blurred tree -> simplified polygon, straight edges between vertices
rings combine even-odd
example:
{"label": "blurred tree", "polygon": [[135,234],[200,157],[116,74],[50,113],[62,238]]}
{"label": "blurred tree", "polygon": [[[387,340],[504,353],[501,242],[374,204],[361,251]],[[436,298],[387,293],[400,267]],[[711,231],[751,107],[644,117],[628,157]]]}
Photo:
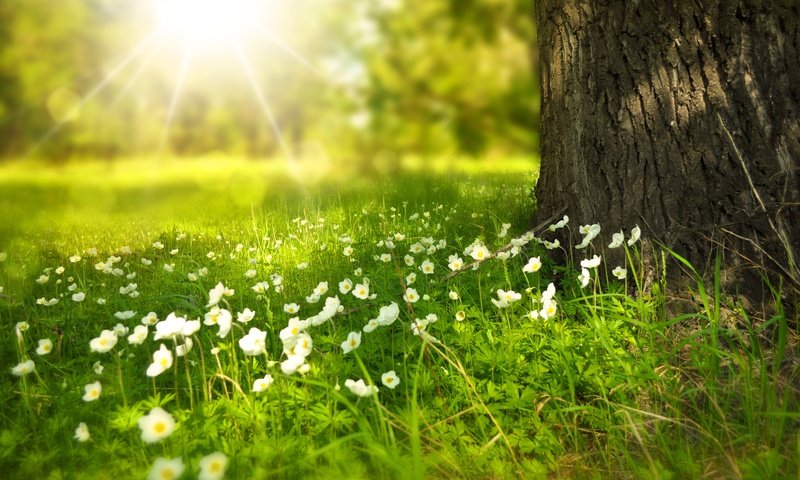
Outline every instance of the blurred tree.
{"label": "blurred tree", "polygon": [[371,134],[372,145],[364,148],[379,151],[390,149],[400,152],[425,152],[441,150],[475,155],[491,150],[534,151],[537,145],[538,91],[529,51],[535,38],[529,0],[502,1],[492,0],[441,1],[419,0],[384,0],[379,2],[367,2],[358,10],[354,28],[361,33],[357,36],[356,53],[364,61],[368,79],[364,101],[361,107],[370,117],[361,127]]}
{"label": "blurred tree", "polygon": [[241,45],[251,79],[228,45],[211,45],[193,54],[184,75],[180,74],[187,49],[174,38],[162,38],[140,47],[157,26],[149,0],[28,0],[0,3],[0,134],[5,140],[0,153],[9,156],[36,154],[50,157],[138,155],[169,153],[188,156],[214,152],[264,157],[282,154],[276,126],[288,148],[300,150],[308,142],[325,144],[335,157],[353,158],[418,153],[428,154],[532,151],[536,148],[537,90],[532,71],[535,57],[533,22],[529,13],[531,0],[339,0],[331,2],[263,0],[270,13],[258,19],[265,27],[261,35],[250,35]]}
{"label": "blurred tree", "polygon": [[796,2],[781,0],[711,0],[699,2],[538,0],[536,8],[542,64],[542,124],[541,177],[537,190],[540,218],[545,218],[566,206],[568,215],[581,224],[599,222],[609,233],[638,224],[644,231],[702,265],[714,244],[730,247],[747,259],[767,264],[799,282],[796,254],[800,239],[800,82],[800,7]]}

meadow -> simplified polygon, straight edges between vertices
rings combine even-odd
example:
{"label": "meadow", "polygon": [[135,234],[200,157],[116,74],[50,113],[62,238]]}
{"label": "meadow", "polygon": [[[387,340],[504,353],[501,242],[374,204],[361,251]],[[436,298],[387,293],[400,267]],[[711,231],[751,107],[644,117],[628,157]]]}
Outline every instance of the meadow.
{"label": "meadow", "polygon": [[[594,238],[604,222],[583,226],[564,218],[532,231],[536,161],[407,161],[402,167],[304,164],[289,168],[279,163],[213,159],[90,161],[54,166],[12,162],[0,168],[0,356],[3,369],[0,396],[0,470],[5,478],[471,478],[800,478],[797,339],[782,305],[780,287],[772,285],[773,301],[755,307],[722,290],[719,276],[702,280],[678,254],[660,248],[632,224],[607,245]],[[694,282],[669,285],[668,269],[681,268]]]}

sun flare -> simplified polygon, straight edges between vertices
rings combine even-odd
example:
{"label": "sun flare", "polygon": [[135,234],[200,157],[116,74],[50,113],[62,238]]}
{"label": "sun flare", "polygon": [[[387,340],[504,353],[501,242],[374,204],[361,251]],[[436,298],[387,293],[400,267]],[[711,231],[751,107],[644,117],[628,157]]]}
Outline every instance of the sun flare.
{"label": "sun flare", "polygon": [[167,37],[187,42],[193,47],[206,45],[211,46],[238,38],[255,29],[255,23],[265,12],[266,1],[260,0],[152,0],[153,7],[160,33]]}

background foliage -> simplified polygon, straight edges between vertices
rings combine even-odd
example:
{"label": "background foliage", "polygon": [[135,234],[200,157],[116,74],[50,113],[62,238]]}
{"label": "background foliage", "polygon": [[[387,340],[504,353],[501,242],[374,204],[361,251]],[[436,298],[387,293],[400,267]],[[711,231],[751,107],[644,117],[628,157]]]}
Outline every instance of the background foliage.
{"label": "background foliage", "polygon": [[[289,2],[270,1],[270,17],[263,19],[265,28],[306,62],[267,38],[251,38],[243,48],[252,65],[253,74],[289,146],[299,152],[311,150],[344,159],[381,159],[410,152],[426,154],[465,154],[534,152],[537,143],[538,87],[533,77],[536,57],[531,0],[359,0],[337,1],[300,0]],[[178,79],[183,47],[172,41],[163,42],[123,62],[156,27],[151,0],[13,0],[0,4],[0,136],[5,140],[0,150],[5,157],[36,156],[57,159],[96,156],[109,158],[160,152],[186,156],[219,152],[256,157],[272,156],[280,150],[276,138],[239,64],[225,45],[195,53],[182,84]],[[175,88],[180,88],[170,129],[165,129]]]}

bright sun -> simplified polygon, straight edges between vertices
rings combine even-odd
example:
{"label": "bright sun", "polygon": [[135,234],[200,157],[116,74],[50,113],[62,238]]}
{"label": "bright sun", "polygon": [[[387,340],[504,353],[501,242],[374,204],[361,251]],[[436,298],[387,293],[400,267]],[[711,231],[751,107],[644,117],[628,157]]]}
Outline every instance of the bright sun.
{"label": "bright sun", "polygon": [[184,41],[195,47],[206,45],[214,45],[235,40],[254,29],[257,21],[264,13],[265,4],[264,0],[152,0],[154,9],[158,22],[160,33],[166,37]]}

